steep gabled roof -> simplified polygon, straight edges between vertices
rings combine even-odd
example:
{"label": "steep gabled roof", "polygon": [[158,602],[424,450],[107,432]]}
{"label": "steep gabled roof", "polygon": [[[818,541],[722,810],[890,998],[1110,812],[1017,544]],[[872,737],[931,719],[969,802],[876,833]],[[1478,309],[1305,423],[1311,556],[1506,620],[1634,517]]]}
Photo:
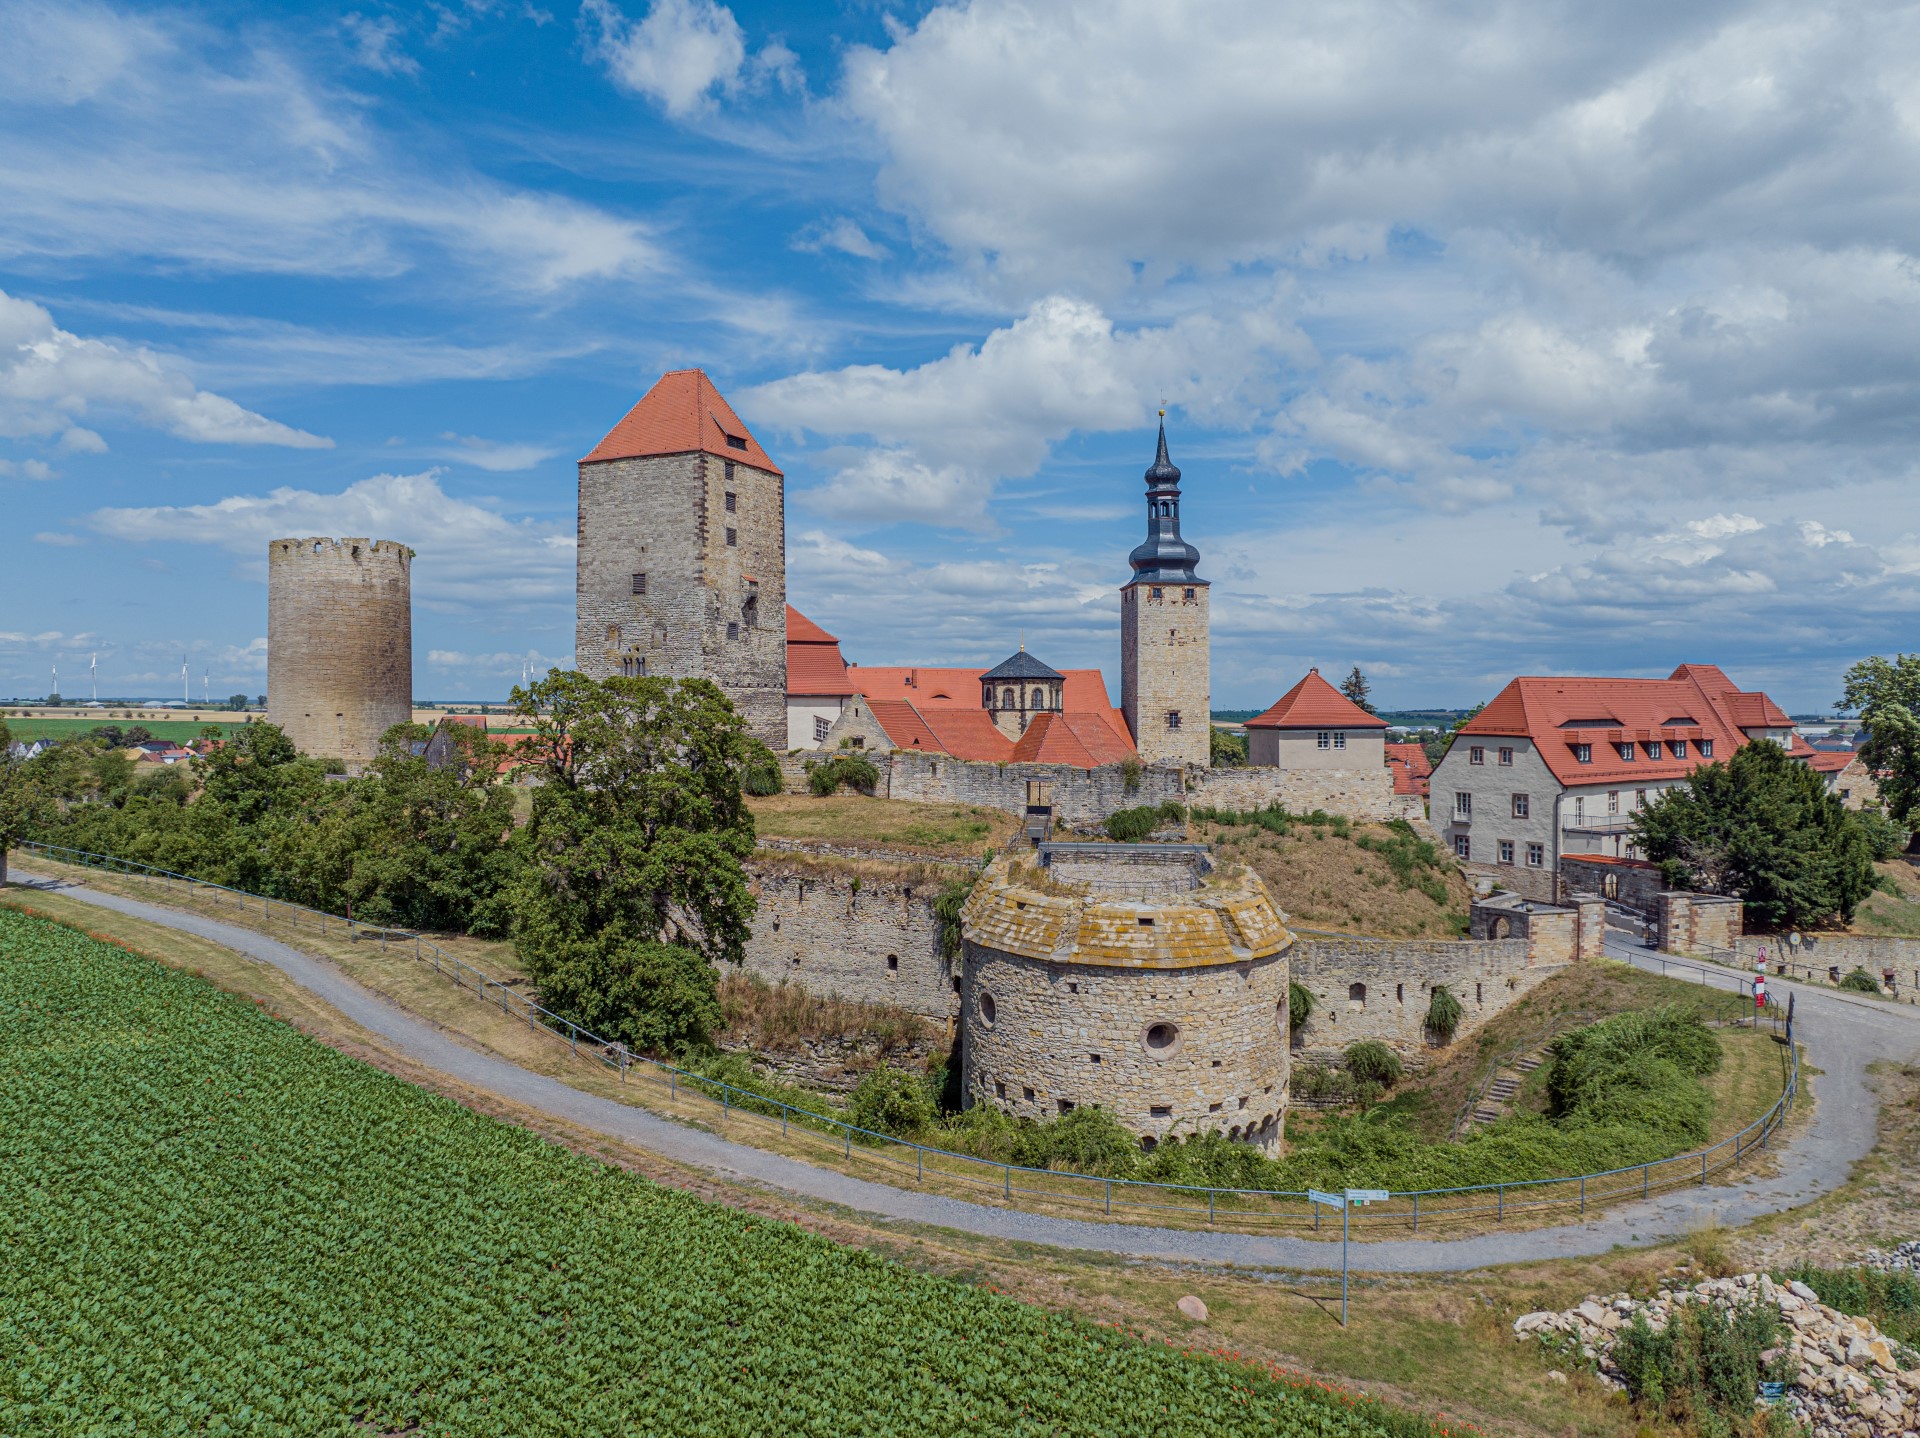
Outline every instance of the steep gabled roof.
{"label": "steep gabled roof", "polygon": [[782,474],[701,369],[688,369],[666,373],[581,462],[586,463],[686,453],[705,453],[737,461],[776,475]]}
{"label": "steep gabled roof", "polygon": [[1065,677],[1061,674],[1037,659],[1023,648],[980,676],[982,681],[1019,680],[1059,681]]}
{"label": "steep gabled roof", "polygon": [[1386,721],[1369,713],[1347,698],[1320,676],[1314,667],[1264,713],[1247,722],[1247,728],[1388,728]]}
{"label": "steep gabled roof", "polygon": [[1013,747],[1012,758],[1019,762],[1056,763],[1085,768],[1096,767],[1094,758],[1060,714],[1048,712],[1036,716]]}
{"label": "steep gabled roof", "polygon": [[[871,702],[884,698],[910,701],[922,715],[943,708],[963,708],[987,716],[980,706],[983,671],[969,667],[849,666],[849,680]],[[1106,728],[1109,737],[1098,745],[1103,752],[1111,752],[1113,745],[1124,746],[1124,751],[1104,762],[1116,762],[1135,753],[1134,744],[1121,712],[1112,705],[1102,672],[1096,669],[1063,671],[1062,705],[1067,715],[1092,716]],[[789,681],[789,692],[800,693]]]}
{"label": "steep gabled roof", "polygon": [[836,639],[788,604],[786,608],[787,628],[786,659],[786,693],[797,696],[846,697],[857,692]]}

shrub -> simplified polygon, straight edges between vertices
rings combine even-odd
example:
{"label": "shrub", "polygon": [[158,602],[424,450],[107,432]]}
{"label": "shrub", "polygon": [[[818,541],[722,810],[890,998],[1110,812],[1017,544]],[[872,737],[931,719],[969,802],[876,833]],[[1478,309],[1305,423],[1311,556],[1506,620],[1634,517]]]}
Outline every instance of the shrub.
{"label": "shrub", "polygon": [[1905,850],[1910,837],[1908,830],[1879,809],[1859,811],[1854,817],[1868,844],[1873,860],[1882,862],[1894,858]]}
{"label": "shrub", "polygon": [[1458,1031],[1463,1015],[1462,1005],[1445,985],[1437,985],[1432,989],[1426,1023],[1429,1031],[1441,1045],[1450,1043]]}
{"label": "shrub", "polygon": [[898,1069],[885,1062],[864,1077],[851,1095],[847,1111],[848,1121],[857,1127],[896,1136],[916,1133],[931,1126],[937,1115],[936,1094],[925,1076]]}
{"label": "shrub", "polygon": [[1144,769],[1142,762],[1136,756],[1128,756],[1120,764],[1125,792],[1131,793],[1136,792],[1139,788]]}
{"label": "shrub", "polygon": [[767,746],[757,740],[747,739],[748,749],[743,770],[742,784],[746,793],[757,796],[770,796],[784,791],[784,776],[777,758]]}
{"label": "shrub", "polygon": [[1298,982],[1290,981],[1288,995],[1289,1029],[1296,1028],[1306,1023],[1314,1011],[1315,1003],[1312,993]]}
{"label": "shrub", "polygon": [[1559,1036],[1549,1045],[1546,1084],[1550,1117],[1566,1126],[1630,1128],[1690,1142],[1705,1141],[1710,1127],[1710,1100],[1699,1078],[1716,1070],[1722,1060],[1719,1042],[1694,1013],[1672,1006],[1650,1011],[1625,1013]]}
{"label": "shrub", "polygon": [[1363,1040],[1347,1046],[1344,1057],[1347,1069],[1358,1081],[1375,1084],[1382,1088],[1390,1088],[1402,1077],[1403,1069],[1399,1057],[1382,1043],[1376,1040]]}
{"label": "shrub", "polygon": [[846,785],[870,795],[878,784],[879,777],[877,769],[869,760],[851,753],[841,753],[817,764],[810,771],[808,780],[810,790],[817,796],[825,797],[833,794]]}
{"label": "shrub", "polygon": [[1858,1268],[1826,1270],[1805,1263],[1774,1275],[1778,1282],[1798,1281],[1813,1289],[1825,1304],[1843,1313],[1871,1318],[1886,1336],[1911,1346],[1920,1346],[1920,1274]]}
{"label": "shrub", "polygon": [[1678,1306],[1665,1329],[1656,1333],[1640,1313],[1616,1342],[1614,1357],[1634,1401],[1645,1409],[1708,1430],[1751,1420],[1757,1386],[1763,1380],[1790,1381],[1796,1376],[1793,1360],[1783,1354],[1763,1359],[1780,1334],[1781,1318],[1777,1308],[1755,1301],[1727,1311],[1703,1303]]}
{"label": "shrub", "polygon": [[1879,994],[1881,987],[1879,980],[1864,968],[1857,966],[1841,979],[1838,986],[1843,990],[1857,992]]}
{"label": "shrub", "polygon": [[1104,826],[1109,836],[1117,842],[1137,842],[1146,838],[1162,825],[1160,806],[1142,806],[1117,811],[1106,819]]}
{"label": "shrub", "polygon": [[933,909],[938,921],[942,954],[949,959],[957,959],[962,951],[962,934],[961,911],[976,881],[971,878],[949,880],[934,898]]}

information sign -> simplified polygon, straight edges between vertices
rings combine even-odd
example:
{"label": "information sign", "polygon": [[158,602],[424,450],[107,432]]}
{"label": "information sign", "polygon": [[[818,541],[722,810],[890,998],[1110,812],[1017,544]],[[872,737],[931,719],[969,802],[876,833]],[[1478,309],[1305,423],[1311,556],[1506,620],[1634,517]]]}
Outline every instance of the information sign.
{"label": "information sign", "polygon": [[1348,1201],[1364,1205],[1368,1203],[1383,1202],[1389,1199],[1391,1193],[1386,1190],[1374,1190],[1346,1189],[1343,1194]]}
{"label": "information sign", "polygon": [[1345,1197],[1340,1194],[1329,1193],[1310,1189],[1308,1193],[1311,1202],[1337,1207],[1345,1207]]}

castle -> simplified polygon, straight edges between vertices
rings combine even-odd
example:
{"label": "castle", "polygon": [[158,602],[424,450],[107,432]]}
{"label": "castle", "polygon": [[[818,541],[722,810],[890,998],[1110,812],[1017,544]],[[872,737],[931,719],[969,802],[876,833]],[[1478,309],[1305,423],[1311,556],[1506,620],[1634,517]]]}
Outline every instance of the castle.
{"label": "castle", "polygon": [[[913,670],[848,673],[834,639],[786,605],[783,475],[702,370],[668,372],[579,463],[576,666],[591,677],[650,674],[711,678],[728,694],[754,735],[775,750],[838,746],[840,739],[950,753],[923,713],[894,709],[877,718],[870,707],[878,689],[916,689],[902,704],[924,695]],[[1110,710],[1098,671],[1081,671],[1079,684],[1022,650],[991,671],[937,671],[935,707],[955,708],[954,690],[984,723],[953,725],[965,759],[1009,760],[1037,721],[1044,721],[1028,747],[1037,754],[1056,728],[1054,746],[1097,764],[1132,757],[1154,764],[1205,766],[1209,761],[1209,660],[1206,582],[1194,573],[1199,553],[1180,537],[1179,473],[1168,456],[1163,422],[1156,460],[1147,473],[1148,537],[1131,555],[1132,576],[1122,588],[1122,726],[1103,722],[1091,749],[1070,716]],[[859,725],[835,731],[857,694],[866,697]]]}

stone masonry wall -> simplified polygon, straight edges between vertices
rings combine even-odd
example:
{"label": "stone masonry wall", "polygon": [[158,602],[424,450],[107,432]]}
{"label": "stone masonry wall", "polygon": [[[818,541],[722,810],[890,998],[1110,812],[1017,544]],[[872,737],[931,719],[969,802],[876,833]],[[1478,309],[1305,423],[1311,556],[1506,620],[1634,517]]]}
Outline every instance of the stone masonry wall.
{"label": "stone masonry wall", "polygon": [[883,796],[925,802],[980,804],[1020,815],[1026,811],[1028,779],[1052,782],[1055,818],[1066,823],[1097,822],[1120,809],[1184,799],[1181,770],[1150,766],[1137,772],[1137,788],[1128,789],[1125,771],[1119,764],[1085,771],[1069,765],[965,762],[945,756],[896,751],[890,757],[868,754],[883,770]]}
{"label": "stone masonry wall", "polygon": [[1122,708],[1143,762],[1204,767],[1210,765],[1210,591],[1208,585],[1134,583],[1121,589],[1122,677]]}
{"label": "stone masonry wall", "polygon": [[1423,821],[1424,809],[1418,796],[1395,796],[1390,772],[1383,763],[1372,767],[1348,769],[1282,769],[1264,766],[1212,769],[1192,775],[1187,799],[1192,805],[1251,811],[1278,802],[1294,813],[1309,813],[1317,809],[1359,821],[1383,822],[1395,818]]}
{"label": "stone masonry wall", "polygon": [[[1210,1128],[1272,1148],[1279,1140],[1289,1077],[1283,1013],[1289,969],[1285,952],[1263,959],[1164,971],[1047,962],[967,942],[962,996],[967,1034],[965,1057],[969,1101],[989,1101],[1015,1115],[1045,1119],[1087,1103],[1105,1106],[1129,1129],[1155,1140]],[[1155,1051],[1146,1035],[1158,1023],[1178,1030],[1171,1043]]]}
{"label": "stone masonry wall", "polygon": [[1652,914],[1657,905],[1658,895],[1668,887],[1658,867],[1646,861],[1624,860],[1567,854],[1561,858],[1561,879],[1567,891],[1584,891],[1602,895],[1643,914]]}
{"label": "stone masonry wall", "polygon": [[1737,898],[1678,891],[1663,891],[1657,895],[1653,915],[1657,946],[1664,953],[1697,953],[1709,951],[1731,951],[1742,931],[1743,906]]}
{"label": "stone masonry wall", "polygon": [[411,548],[391,541],[310,537],[276,539],[269,544],[268,693],[270,716],[305,754],[342,759],[351,773],[357,773],[375,758],[382,733],[412,717],[410,582]]}
{"label": "stone masonry wall", "polygon": [[1802,933],[1802,944],[1791,947],[1781,935],[1743,934],[1732,944],[1741,967],[1753,968],[1763,947],[1770,965],[1786,962],[1801,973],[1809,968],[1822,975],[1836,966],[1843,977],[1858,965],[1878,978],[1891,968],[1899,987],[1907,993],[1920,993],[1920,937],[1906,936]]}
{"label": "stone masonry wall", "polygon": [[828,878],[783,870],[776,861],[754,860],[748,866],[758,906],[746,950],[745,968],[770,983],[791,982],[818,996],[896,1005],[945,1025],[957,1013],[956,967],[941,953],[938,922],[932,907],[938,884],[911,885],[863,878],[856,890],[851,876]]}
{"label": "stone masonry wall", "polygon": [[[591,677],[604,678],[628,672],[713,679],[730,696],[754,735],[778,752],[787,748],[785,677],[784,483],[779,476],[715,456],[690,453],[580,464],[576,580],[576,666]],[[645,575],[645,594],[634,594],[635,575]]]}
{"label": "stone masonry wall", "polygon": [[1314,994],[1316,1008],[1306,1024],[1294,1033],[1296,1056],[1316,1061],[1335,1061],[1350,1043],[1374,1038],[1403,1053],[1418,1053],[1430,1048],[1424,1025],[1433,985],[1445,984],[1462,1005],[1463,1017],[1455,1044],[1540,983],[1565,969],[1565,963],[1529,963],[1529,939],[1477,940],[1398,940],[1304,932],[1292,952],[1293,979]]}

